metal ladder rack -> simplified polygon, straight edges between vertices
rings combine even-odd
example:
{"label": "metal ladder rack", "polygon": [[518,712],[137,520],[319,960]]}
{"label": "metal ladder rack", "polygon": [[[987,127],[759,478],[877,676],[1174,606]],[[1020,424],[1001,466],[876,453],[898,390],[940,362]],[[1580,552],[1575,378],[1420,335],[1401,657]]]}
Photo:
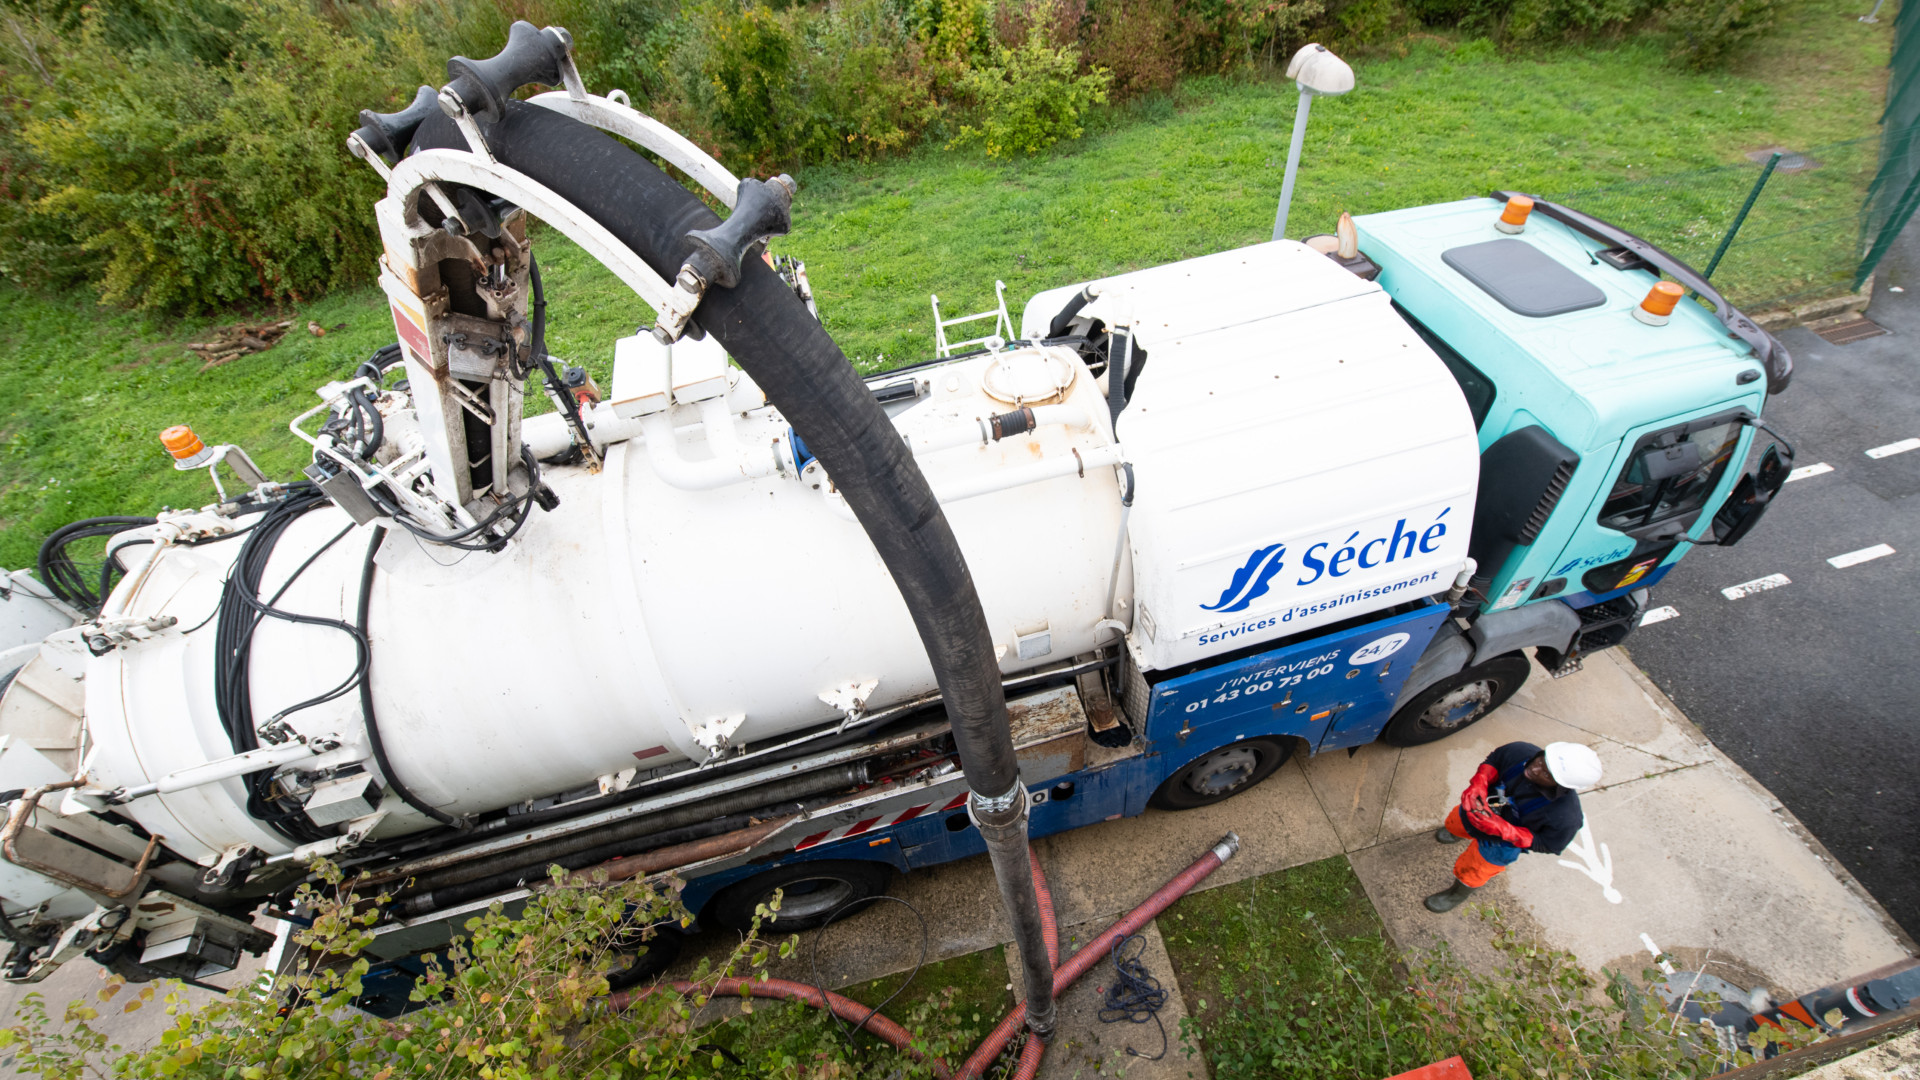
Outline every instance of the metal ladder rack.
{"label": "metal ladder rack", "polygon": [[[942,320],[938,296],[930,293],[930,298],[935,325],[936,358],[944,359],[953,355],[956,351],[969,346],[984,345],[991,347],[996,339],[1002,344],[1014,338],[1014,331],[1006,305],[1004,281],[995,280],[997,307],[992,310]],[[974,339],[950,342],[946,332],[948,327],[989,318],[995,319],[994,333]]]}

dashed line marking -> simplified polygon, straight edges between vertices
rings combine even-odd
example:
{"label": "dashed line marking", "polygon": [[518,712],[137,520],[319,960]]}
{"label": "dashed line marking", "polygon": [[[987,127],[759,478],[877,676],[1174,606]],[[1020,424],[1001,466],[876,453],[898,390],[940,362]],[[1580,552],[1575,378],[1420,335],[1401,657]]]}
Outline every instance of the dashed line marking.
{"label": "dashed line marking", "polygon": [[1783,574],[1774,574],[1720,590],[1723,596],[1730,600],[1737,600],[1753,594],[1781,587],[1791,583],[1789,578]]}
{"label": "dashed line marking", "polygon": [[1669,605],[1651,609],[1644,613],[1638,625],[1645,626],[1656,624],[1676,617],[1680,614],[1675,608]]}
{"label": "dashed line marking", "polygon": [[1785,482],[1792,482],[1835,471],[1831,465],[1822,462],[1794,469],[1788,475]]}
{"label": "dashed line marking", "polygon": [[1920,437],[1906,439],[1866,450],[1865,455],[1871,458],[1878,459],[1913,450],[1920,449]]}
{"label": "dashed line marking", "polygon": [[1835,568],[1845,568],[1886,556],[1896,554],[1895,549],[1883,543],[1830,558],[1826,561]]}

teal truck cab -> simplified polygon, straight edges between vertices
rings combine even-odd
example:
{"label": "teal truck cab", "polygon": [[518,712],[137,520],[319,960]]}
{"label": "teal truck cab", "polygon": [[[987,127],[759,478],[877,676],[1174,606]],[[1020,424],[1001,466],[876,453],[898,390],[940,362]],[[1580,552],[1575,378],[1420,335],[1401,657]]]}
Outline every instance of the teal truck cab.
{"label": "teal truck cab", "polygon": [[1442,707],[1417,728],[1405,717],[1397,732],[1444,734],[1448,722],[1483,715],[1485,686],[1460,676],[1523,645],[1536,647],[1536,659],[1556,676],[1577,670],[1585,654],[1623,642],[1647,606],[1648,592],[1697,544],[1732,544],[1751,528],[1786,478],[1792,451],[1776,436],[1751,472],[1745,467],[1768,395],[1784,390],[1793,370],[1787,350],[1723,299],[1697,272],[1649,243],[1571,209],[1500,191],[1495,196],[1356,217],[1359,256],[1340,260],[1384,287],[1396,309],[1452,370],[1473,414],[1482,455],[1471,555],[1477,563],[1459,620],[1441,629],[1399,697],[1402,707],[1442,682],[1456,692],[1432,695]]}

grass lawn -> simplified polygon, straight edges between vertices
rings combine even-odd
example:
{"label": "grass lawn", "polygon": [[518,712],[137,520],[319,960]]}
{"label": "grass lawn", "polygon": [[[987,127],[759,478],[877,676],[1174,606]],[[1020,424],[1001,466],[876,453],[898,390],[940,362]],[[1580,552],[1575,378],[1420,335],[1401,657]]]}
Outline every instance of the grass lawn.
{"label": "grass lawn", "polygon": [[[888,162],[811,170],[802,175],[795,232],[777,248],[806,258],[827,326],[859,366],[870,370],[924,357],[932,348],[927,293],[938,292],[949,314],[989,307],[994,279],[1007,281],[1010,307],[1043,288],[1261,241],[1269,236],[1294,95],[1277,81],[1197,79],[1176,92],[1103,115],[1086,138],[1034,159],[1008,163],[932,148]],[[1355,63],[1360,88],[1316,106],[1291,221],[1293,235],[1330,230],[1342,208],[1357,213],[1473,195],[1501,185],[1557,194],[1733,163],[1754,147],[1825,145],[1874,133],[1892,23],[1859,24],[1854,0],[1787,0],[1779,30],[1731,72],[1692,75],[1671,67],[1657,42],[1641,40],[1504,57],[1486,43],[1421,34]],[[349,328],[320,339],[296,331],[273,350],[206,371],[180,347],[217,320],[167,323],[101,309],[84,296],[43,297],[0,288],[0,567],[29,566],[42,536],[73,518],[210,502],[204,476],[173,473],[155,438],[165,425],[190,422],[205,440],[239,442],[272,474],[291,477],[306,458],[284,424],[315,401],[309,393],[393,337],[381,296],[369,288],[302,304],[290,317]],[[606,378],[611,340],[649,319],[649,312],[578,250],[551,235],[540,245],[553,308],[552,349]],[[1852,213],[1847,184],[1827,184],[1799,205],[1801,216]]]}
{"label": "grass lawn", "polygon": [[1433,1061],[1431,1041],[1418,1030],[1414,1007],[1377,914],[1343,856],[1185,896],[1158,919],[1191,1018],[1185,1036],[1197,1043],[1217,1080],[1247,1077],[1373,1078],[1394,1075]]}

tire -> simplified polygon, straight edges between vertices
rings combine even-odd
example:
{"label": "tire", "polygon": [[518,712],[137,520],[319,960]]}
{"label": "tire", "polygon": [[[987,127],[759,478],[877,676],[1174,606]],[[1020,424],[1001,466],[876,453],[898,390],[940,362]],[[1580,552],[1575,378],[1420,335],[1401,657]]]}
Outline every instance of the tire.
{"label": "tire", "polygon": [[1151,797],[1149,804],[1159,809],[1173,811],[1193,809],[1215,805],[1256,785],[1273,774],[1291,756],[1291,741],[1257,737],[1227,744],[1197,758],[1168,777]]}
{"label": "tire", "polygon": [[610,954],[612,968],[606,972],[610,992],[624,990],[658,977],[679,958],[685,938],[675,930],[663,926],[656,929],[652,936],[642,942],[639,930],[623,935],[615,942],[615,951]]}
{"label": "tire", "polygon": [[862,909],[885,892],[892,879],[892,867],[877,862],[821,860],[784,865],[725,888],[707,904],[702,917],[728,930],[744,933],[751,929],[755,909],[762,904],[771,905],[776,891],[782,891],[781,909],[767,925],[780,934],[817,929],[839,910],[841,919]]}
{"label": "tire", "polygon": [[1426,688],[1395,713],[1382,732],[1381,740],[1391,746],[1408,747],[1434,742],[1474,724],[1509,700],[1525,681],[1532,667],[1524,654],[1517,650],[1461,671]]}

